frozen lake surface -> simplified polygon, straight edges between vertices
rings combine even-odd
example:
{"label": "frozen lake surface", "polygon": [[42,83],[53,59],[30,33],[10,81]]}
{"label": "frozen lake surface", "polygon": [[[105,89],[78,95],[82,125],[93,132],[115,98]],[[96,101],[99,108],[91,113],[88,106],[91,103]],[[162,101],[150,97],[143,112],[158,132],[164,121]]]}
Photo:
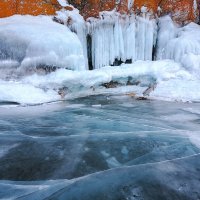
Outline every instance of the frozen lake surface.
{"label": "frozen lake surface", "polygon": [[200,199],[200,104],[154,101],[140,101],[128,96],[92,96],[85,98],[81,98],[71,101],[45,105],[26,107],[8,106],[1,103],[0,112],[0,199],[17,199],[38,200],[42,199],[75,200],[144,200],[148,199],[157,200],[169,199],[176,200]]}

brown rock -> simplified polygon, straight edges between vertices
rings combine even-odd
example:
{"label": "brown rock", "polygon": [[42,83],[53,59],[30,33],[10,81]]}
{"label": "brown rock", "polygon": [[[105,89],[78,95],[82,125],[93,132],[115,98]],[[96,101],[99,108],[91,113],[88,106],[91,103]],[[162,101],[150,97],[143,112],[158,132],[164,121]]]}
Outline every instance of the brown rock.
{"label": "brown rock", "polygon": [[137,98],[135,99],[137,100],[149,100],[145,97],[139,97]]}
{"label": "brown rock", "polygon": [[[98,17],[100,11],[105,11],[103,10],[109,11],[115,9],[121,13],[125,13],[134,12],[139,13],[142,6],[148,7],[148,10],[153,12],[155,14],[162,14],[160,15],[170,14],[175,21],[179,23],[186,23],[191,21],[195,21],[198,11],[197,10],[195,14],[194,5],[194,0],[135,0],[133,6],[128,11],[128,0],[121,0],[117,3],[119,1],[113,0],[68,0],[69,3],[73,5],[79,9],[81,14],[86,18],[91,17]],[[0,0],[0,17],[5,17],[10,16],[16,14],[23,14],[38,15],[42,14],[47,15],[54,15],[56,11],[62,9],[57,0],[39,0],[35,1],[31,0]],[[162,9],[162,13],[157,13],[158,5]],[[66,9],[70,10],[73,8],[67,5]]]}
{"label": "brown rock", "polygon": [[149,11],[152,10],[155,14],[157,11],[159,0],[135,0],[134,5],[134,10],[140,10],[142,6],[143,6],[147,7]]}
{"label": "brown rock", "polygon": [[194,15],[198,15],[198,11],[197,10],[195,14],[194,5],[194,0],[162,0],[159,4],[162,9],[162,14],[171,14],[173,20],[179,23],[185,23],[193,21],[195,21],[196,16]]}
{"label": "brown rock", "polygon": [[111,82],[102,84],[103,87],[108,88],[118,88],[116,87],[121,86],[121,84],[115,81],[109,81]]}
{"label": "brown rock", "polygon": [[17,13],[17,9],[15,1],[11,0],[1,0],[0,3],[0,17],[5,17],[13,15]]}
{"label": "brown rock", "polygon": [[61,7],[57,0],[39,0],[35,1],[31,0],[1,0],[0,3],[0,17],[5,17],[10,16],[15,14],[19,14],[26,15],[24,14],[37,15],[41,15],[39,14],[48,15],[54,15],[57,10],[61,9]]}
{"label": "brown rock", "polygon": [[137,95],[134,93],[129,93],[125,95],[132,97],[135,97]]}

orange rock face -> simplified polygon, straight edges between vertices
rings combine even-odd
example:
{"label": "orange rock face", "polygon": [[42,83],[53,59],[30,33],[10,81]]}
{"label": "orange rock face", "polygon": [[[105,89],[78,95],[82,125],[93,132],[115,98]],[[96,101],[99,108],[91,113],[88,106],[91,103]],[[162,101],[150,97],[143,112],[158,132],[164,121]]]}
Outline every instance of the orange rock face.
{"label": "orange rock face", "polygon": [[148,9],[153,11],[155,13],[157,12],[158,4],[159,4],[159,0],[141,0],[143,1],[139,0],[135,0],[134,5],[134,10],[140,10],[142,6],[144,6],[148,8]]}
{"label": "orange rock face", "polygon": [[12,0],[7,0],[9,1],[3,0],[1,1],[0,2],[0,17],[5,17],[10,16],[16,14],[17,10],[16,6],[16,2]]}
{"label": "orange rock face", "polygon": [[61,7],[57,1],[58,0],[35,0],[37,1],[29,0],[0,0],[0,17],[5,17],[10,16],[16,14],[20,14],[25,15],[23,14],[38,15],[42,14],[47,15],[51,15],[55,14],[56,10],[62,9],[61,8]]}
{"label": "orange rock face", "polygon": [[195,19],[195,13],[196,15],[199,14],[194,12],[198,12],[194,10],[194,1],[192,0],[168,0],[166,1],[162,0],[160,3],[160,8],[161,6],[163,13],[161,14],[171,14],[172,17],[174,21],[181,23],[192,21],[196,20]]}
{"label": "orange rock face", "polygon": [[[103,10],[109,11],[115,9],[121,13],[135,12],[138,13],[140,12],[142,6],[147,6],[148,10],[153,12],[155,14],[159,14],[163,15],[167,14],[171,14],[174,20],[180,23],[190,21],[194,21],[197,13],[195,13],[194,6],[194,0],[135,0],[131,8],[128,5],[128,0],[85,0],[68,0],[68,2],[79,9],[81,13],[85,18],[92,17],[98,17],[100,11],[105,11]],[[51,15],[55,14],[56,11],[62,9],[57,0],[0,0],[0,17],[5,17],[10,16],[16,14],[26,14],[37,15],[42,14]],[[157,12],[159,6],[162,10],[162,13]]]}

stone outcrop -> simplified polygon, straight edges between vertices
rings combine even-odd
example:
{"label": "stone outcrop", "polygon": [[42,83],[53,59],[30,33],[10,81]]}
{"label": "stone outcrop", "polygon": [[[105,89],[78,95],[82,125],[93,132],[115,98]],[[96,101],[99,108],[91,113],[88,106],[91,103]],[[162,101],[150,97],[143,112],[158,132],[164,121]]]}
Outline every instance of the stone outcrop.
{"label": "stone outcrop", "polygon": [[[195,2],[194,0],[162,0],[159,5],[162,9],[162,15],[169,14],[171,14],[173,20],[179,23],[186,23],[192,21],[197,21],[198,19],[198,5],[197,3],[195,6]],[[200,2],[199,0],[195,1],[197,2],[198,4],[198,1]]]}
{"label": "stone outcrop", "polygon": [[5,17],[10,16],[15,14],[19,14],[26,15],[24,14],[37,15],[43,14],[46,15],[54,15],[57,10],[61,9],[61,7],[57,0],[35,0],[37,1],[29,0],[1,0],[0,3],[0,17]]}
{"label": "stone outcrop", "polygon": [[[134,4],[132,0],[68,0],[68,2],[79,9],[84,18],[93,17],[97,17],[100,11],[107,11],[115,9],[121,13],[125,13],[134,12],[139,14],[142,6],[148,7],[148,10],[155,14],[159,15],[170,14],[174,20],[179,23],[183,23],[197,20],[198,12],[196,8],[198,6],[199,0],[197,0],[197,4],[195,6],[195,0],[134,0]],[[41,14],[50,15],[56,14],[54,13],[62,8],[57,0],[39,0],[35,1],[31,0],[0,0],[0,17],[5,17],[10,16],[16,14],[26,14],[37,15]],[[67,9],[71,9],[69,6]]]}

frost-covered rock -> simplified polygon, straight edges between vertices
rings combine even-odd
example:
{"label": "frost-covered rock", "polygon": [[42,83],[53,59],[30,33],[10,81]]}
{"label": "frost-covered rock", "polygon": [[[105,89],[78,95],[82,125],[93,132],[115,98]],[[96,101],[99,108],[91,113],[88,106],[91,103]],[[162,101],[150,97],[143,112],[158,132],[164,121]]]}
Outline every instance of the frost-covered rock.
{"label": "frost-covered rock", "polygon": [[17,15],[12,17],[0,19],[0,69],[5,67],[5,64],[9,62],[15,63],[15,68],[26,69],[35,68],[35,67],[44,65],[45,66],[53,66],[80,70],[85,68],[83,50],[80,42],[76,35],[73,33],[66,27],[57,23],[53,22],[50,17],[40,16],[36,17],[30,16],[21,16]]}

